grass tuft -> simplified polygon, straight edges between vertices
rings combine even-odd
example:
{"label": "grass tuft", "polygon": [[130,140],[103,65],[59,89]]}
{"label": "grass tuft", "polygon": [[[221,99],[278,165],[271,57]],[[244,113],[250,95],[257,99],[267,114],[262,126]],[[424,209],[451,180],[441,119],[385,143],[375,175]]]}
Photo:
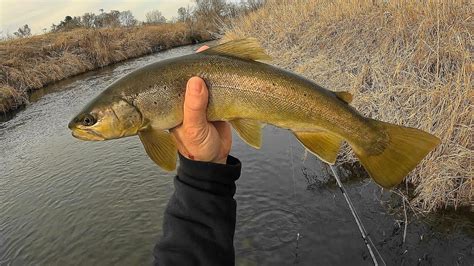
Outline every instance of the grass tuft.
{"label": "grass tuft", "polygon": [[[353,106],[365,115],[380,120],[424,130],[441,138],[442,143],[435,151],[431,152],[406,180],[416,186],[415,196],[410,203],[426,211],[431,211],[445,207],[474,206],[473,144],[472,140],[473,124],[473,105],[472,74],[474,70],[472,33],[473,29],[473,5],[468,1],[456,0],[450,1],[354,0],[269,0],[264,7],[237,20],[227,29],[224,40],[256,36],[275,59],[276,64],[301,74],[332,90],[346,90],[354,94]],[[355,157],[347,149],[339,162],[355,162]]]}

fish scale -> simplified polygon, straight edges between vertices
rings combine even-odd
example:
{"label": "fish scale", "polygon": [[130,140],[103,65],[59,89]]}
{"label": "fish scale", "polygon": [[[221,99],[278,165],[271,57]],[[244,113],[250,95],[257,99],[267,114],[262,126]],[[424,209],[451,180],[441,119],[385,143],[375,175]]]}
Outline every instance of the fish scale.
{"label": "fish scale", "polygon": [[206,82],[209,92],[209,100],[206,117],[211,121],[229,121],[242,139],[251,146],[257,148],[261,146],[261,124],[271,124],[278,127],[291,130],[299,141],[311,152],[327,163],[334,164],[343,141],[347,141],[371,177],[381,186],[389,188],[399,184],[408,173],[432,150],[439,144],[439,139],[432,135],[417,129],[399,126],[364,117],[349,105],[353,96],[347,92],[332,92],[301,76],[258,61],[270,59],[255,39],[249,38],[234,41],[213,47],[202,52],[157,62],[137,70],[111,84],[108,88],[89,104],[84,109],[69,125],[75,137],[85,140],[103,140],[135,135],[139,136],[150,158],[165,170],[173,170],[176,166],[176,144],[168,131],[182,123],[184,98],[187,81],[194,76],[199,76]]}

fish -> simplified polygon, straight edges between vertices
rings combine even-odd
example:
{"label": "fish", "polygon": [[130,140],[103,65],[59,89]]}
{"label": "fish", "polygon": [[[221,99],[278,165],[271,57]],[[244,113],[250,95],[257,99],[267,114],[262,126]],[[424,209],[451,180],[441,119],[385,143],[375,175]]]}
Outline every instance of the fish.
{"label": "fish", "polygon": [[437,137],[421,130],[392,124],[365,117],[350,105],[353,97],[349,92],[327,90],[309,79],[267,63],[271,59],[255,38],[244,38],[220,44],[200,52],[151,63],[130,73],[114,82],[89,103],[69,124],[73,136],[82,140],[101,141],[138,135],[149,157],[161,168],[170,171],[176,169],[177,146],[169,131],[183,122],[183,107],[186,84],[191,77],[198,76],[204,80],[209,90],[207,117],[209,121],[228,121],[242,140],[252,147],[259,149],[262,144],[262,128],[266,123],[291,131],[304,147],[327,164],[335,164],[341,146],[344,141],[348,143],[363,166],[376,183],[385,188],[392,188],[400,183],[440,141]]}

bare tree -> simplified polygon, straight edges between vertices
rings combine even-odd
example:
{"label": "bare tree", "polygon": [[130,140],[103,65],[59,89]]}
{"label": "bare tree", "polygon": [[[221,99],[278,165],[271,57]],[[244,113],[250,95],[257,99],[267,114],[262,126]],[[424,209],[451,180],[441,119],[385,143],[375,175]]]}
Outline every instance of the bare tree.
{"label": "bare tree", "polygon": [[118,27],[121,25],[120,20],[120,11],[116,10],[112,10],[108,13],[104,13],[103,15],[105,15],[103,19],[104,20],[103,25],[103,27]]}
{"label": "bare tree", "polygon": [[135,26],[137,23],[137,21],[130,10],[126,10],[128,11],[124,11],[120,12],[119,19],[122,26],[128,27]]}
{"label": "bare tree", "polygon": [[162,15],[161,11],[157,10],[153,10],[145,14],[146,18],[146,22],[149,23],[153,24],[166,23],[166,18]]}
{"label": "bare tree", "polygon": [[21,27],[15,32],[14,33],[15,36],[20,38],[27,37],[31,36],[31,30],[27,24],[26,24],[22,27]]}
{"label": "bare tree", "polygon": [[91,28],[95,26],[95,21],[97,16],[93,13],[85,13],[82,17],[82,25],[87,28]]}
{"label": "bare tree", "polygon": [[177,20],[181,22],[185,22],[191,19],[192,13],[192,12],[189,6],[187,8],[183,7],[181,7],[177,10],[178,16]]}
{"label": "bare tree", "polygon": [[82,27],[81,17],[76,17],[66,16],[64,20],[62,21],[57,25],[53,24],[51,28],[51,31],[55,32],[64,31],[68,31],[77,28]]}
{"label": "bare tree", "polygon": [[120,15],[121,12],[116,10],[111,10],[109,13],[105,12],[94,17],[94,27],[98,28],[107,27],[119,27],[121,26]]}
{"label": "bare tree", "polygon": [[195,0],[196,5],[195,14],[198,17],[217,18],[221,18],[225,16],[227,4],[225,0]]}

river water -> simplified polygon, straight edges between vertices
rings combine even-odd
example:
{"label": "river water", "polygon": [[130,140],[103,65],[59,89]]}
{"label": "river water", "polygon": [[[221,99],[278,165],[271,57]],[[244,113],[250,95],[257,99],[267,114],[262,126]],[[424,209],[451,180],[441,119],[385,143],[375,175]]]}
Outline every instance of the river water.
{"label": "river water", "polygon": [[[115,80],[137,68],[156,61],[193,52],[198,46],[186,46],[128,61],[62,81],[32,94],[31,104],[0,125],[0,265],[148,265],[152,260],[152,249],[161,232],[163,211],[173,190],[173,174],[162,171],[147,157],[137,137],[101,142],[84,142],[72,137],[67,127],[69,120],[90,100]],[[286,131],[268,126],[264,130],[262,150],[253,150],[235,136],[232,154],[241,159],[243,166],[242,175],[238,181],[236,198],[238,205],[237,227],[235,236],[236,262],[240,265],[371,265],[371,259],[345,201],[330,175],[327,167],[303,149],[293,136]],[[391,214],[390,208],[398,197],[388,192],[384,192],[369,179],[346,173],[347,179],[345,186],[375,245],[388,265],[474,265],[473,213],[445,213],[422,217],[409,216],[405,242],[403,216]]]}

